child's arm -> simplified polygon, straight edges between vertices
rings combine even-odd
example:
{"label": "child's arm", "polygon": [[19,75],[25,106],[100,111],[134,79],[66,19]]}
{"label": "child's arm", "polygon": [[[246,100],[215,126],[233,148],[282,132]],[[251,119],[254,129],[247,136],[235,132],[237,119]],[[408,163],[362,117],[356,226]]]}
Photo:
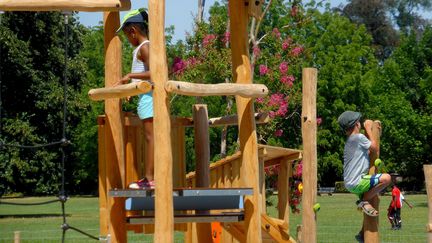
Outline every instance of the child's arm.
{"label": "child's arm", "polygon": [[[372,129],[373,121],[371,120],[366,120],[364,123],[364,127],[366,135],[369,139],[371,141],[371,145],[369,149],[369,152],[378,152],[378,144],[376,140],[372,134]],[[376,155],[379,157],[379,154]]]}

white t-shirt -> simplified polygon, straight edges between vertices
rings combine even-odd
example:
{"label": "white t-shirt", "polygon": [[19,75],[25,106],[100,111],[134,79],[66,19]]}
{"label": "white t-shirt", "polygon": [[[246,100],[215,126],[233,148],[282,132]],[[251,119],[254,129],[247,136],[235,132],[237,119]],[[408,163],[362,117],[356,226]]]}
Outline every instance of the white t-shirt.
{"label": "white t-shirt", "polygon": [[360,180],[362,175],[367,175],[369,168],[369,156],[368,151],[371,145],[371,141],[363,134],[360,133],[349,136],[345,144],[344,151],[344,170],[343,174],[345,187],[349,189],[354,188],[358,184]]}

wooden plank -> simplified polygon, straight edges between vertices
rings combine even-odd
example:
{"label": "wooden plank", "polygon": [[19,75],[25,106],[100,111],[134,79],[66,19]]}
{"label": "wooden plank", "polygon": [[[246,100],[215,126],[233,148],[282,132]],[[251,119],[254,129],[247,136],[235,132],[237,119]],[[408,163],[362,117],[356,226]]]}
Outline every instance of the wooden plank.
{"label": "wooden plank", "polygon": [[[225,188],[231,188],[232,186],[231,181],[232,183],[231,172],[231,164],[225,164],[222,166],[223,170],[223,184]],[[222,242],[231,243],[233,240],[233,238],[231,234],[223,227],[222,228],[222,237],[221,235]]]}
{"label": "wooden plank", "polygon": [[207,105],[203,104],[194,104],[192,110],[193,108],[194,132],[194,146],[195,150],[196,172],[196,187],[209,187],[210,183],[210,169],[209,165],[210,161],[210,150],[209,131],[208,118]]}
{"label": "wooden plank", "polygon": [[281,162],[279,166],[278,182],[278,218],[284,220],[288,225],[289,221],[289,189],[290,191],[289,184],[289,175],[292,169],[292,163],[288,160],[284,158],[281,158]]}
{"label": "wooden plank", "polygon": [[150,92],[154,86],[150,82],[144,81],[139,82],[134,82],[126,84],[114,86],[115,87],[107,87],[103,88],[91,89],[88,93],[89,98],[94,101],[104,100],[108,99],[117,98],[124,98],[130,96],[135,96],[141,94]]}
{"label": "wooden plank", "polygon": [[107,209],[108,200],[107,195],[108,191],[107,187],[106,172],[106,158],[107,148],[105,142],[106,142],[105,133],[105,123],[98,126],[98,168],[99,202],[99,211],[100,233],[101,236],[108,236],[108,217],[109,213]]}
{"label": "wooden plank", "polygon": [[[286,148],[259,144],[258,147],[259,149],[263,149],[263,155],[266,161],[281,157],[285,157],[287,159],[293,160],[297,160],[302,158],[302,150]],[[266,166],[270,166],[268,165],[266,164]]]}
{"label": "wooden plank", "polygon": [[265,97],[268,93],[268,89],[265,85],[261,84],[248,84],[230,83],[208,84],[201,84],[179,81],[175,81],[169,80],[165,86],[167,92],[190,96],[220,96],[237,95],[246,98],[252,98]]}
{"label": "wooden plank", "polygon": [[[379,217],[370,217],[363,213],[364,217],[363,224],[365,242],[372,243],[379,243]],[[371,136],[373,136],[377,143],[377,151],[373,152],[369,154],[370,160],[370,167],[369,174],[377,174],[377,169],[374,164],[374,161],[379,158],[380,150],[380,142],[381,128],[380,130],[381,125],[379,121],[374,121],[372,127],[372,132]],[[378,196],[374,196],[369,202],[375,209],[379,209],[379,200]]]}
{"label": "wooden plank", "polygon": [[100,12],[105,11],[122,11],[129,10],[131,6],[130,0],[76,0],[72,1],[68,0],[0,0],[0,10],[7,11],[61,11],[65,10],[74,11]]}
{"label": "wooden plank", "polygon": [[[254,194],[245,198],[245,233],[247,242],[261,242],[261,220],[262,204],[260,200],[259,189],[259,179],[258,148],[254,114],[253,100],[249,98],[244,98],[240,96],[236,96],[236,101],[238,118],[239,130],[240,151],[242,152],[241,172],[240,179],[243,186],[253,188]],[[252,84],[252,76],[248,53],[249,53],[248,38],[248,24],[249,22],[248,9],[243,0],[231,0],[229,3],[229,12],[234,14],[230,14],[230,23],[232,62],[233,79],[239,84]]]}
{"label": "wooden plank", "polygon": [[263,157],[260,156],[259,159],[259,186],[260,200],[262,203],[262,208],[263,212],[261,213],[266,213],[266,191],[265,178],[264,161]]}
{"label": "wooden plank", "polygon": [[[228,126],[237,125],[238,123],[238,116],[236,115],[227,115],[229,116],[218,117],[209,119],[209,124],[211,127],[220,126]],[[257,124],[261,124],[266,123],[270,121],[270,118],[267,112],[263,113],[254,113],[256,125]]]}
{"label": "wooden plank", "polygon": [[426,165],[423,165],[425,178],[428,203],[428,222],[427,229],[428,243],[432,243],[432,165],[428,164],[429,165],[424,164]]}
{"label": "wooden plank", "polygon": [[303,231],[302,238],[303,242],[313,243],[317,241],[316,236],[316,219],[313,207],[316,201],[317,187],[317,148],[316,144],[317,138],[316,107],[317,72],[316,68],[305,68],[303,71],[303,88],[302,111],[302,128],[303,150],[303,189],[302,202],[303,200],[302,209],[303,209],[302,216]]}
{"label": "wooden plank", "polygon": [[[125,164],[123,120],[121,109],[121,104],[119,99],[112,99],[105,101],[106,125],[106,142],[107,148],[106,152],[107,164],[106,176],[107,180],[107,190],[114,188],[124,188],[125,178],[125,171],[124,164]],[[120,79],[122,74],[121,67],[122,51],[120,38],[115,33],[120,24],[120,19],[119,12],[104,12],[104,19],[105,56],[105,83],[106,87],[112,87]],[[113,198],[109,197],[108,201],[109,207],[109,232],[112,242],[125,242],[127,237],[126,234],[126,224],[124,219],[125,215],[124,204],[124,199],[120,198]]]}
{"label": "wooden plank", "polygon": [[149,9],[149,39],[151,40],[150,49],[150,62],[151,78],[154,84],[153,99],[154,97],[154,127],[155,135],[154,139],[155,147],[155,176],[156,188],[155,205],[156,209],[155,214],[155,227],[154,242],[165,242],[169,243],[174,241],[174,232],[173,203],[172,192],[173,188],[172,171],[173,163],[171,143],[171,132],[169,108],[169,100],[164,87],[168,79],[168,73],[166,52],[165,29],[165,0],[150,0],[148,5]]}

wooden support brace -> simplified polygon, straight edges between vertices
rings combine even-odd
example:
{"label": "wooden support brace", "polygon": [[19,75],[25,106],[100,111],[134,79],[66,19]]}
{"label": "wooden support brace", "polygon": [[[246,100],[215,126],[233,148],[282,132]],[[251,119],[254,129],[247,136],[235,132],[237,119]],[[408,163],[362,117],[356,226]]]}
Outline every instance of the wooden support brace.
{"label": "wooden support brace", "polygon": [[224,223],[223,225],[224,229],[230,233],[235,239],[242,243],[246,242],[246,236],[244,231],[244,227],[242,223]]}
{"label": "wooden support brace", "polygon": [[265,214],[261,214],[261,227],[263,231],[264,231],[270,236],[277,242],[291,242],[290,240],[290,236],[285,231],[288,227],[287,223],[281,220],[275,219],[270,217]]}
{"label": "wooden support brace", "polygon": [[131,4],[130,0],[76,0],[72,1],[68,0],[0,0],[0,10],[7,11],[60,11],[64,10],[77,11],[98,12],[109,11],[122,11],[131,9]]}
{"label": "wooden support brace", "polygon": [[245,98],[252,98],[265,97],[268,93],[268,89],[265,85],[261,84],[243,84],[231,83],[209,84],[199,84],[180,81],[168,81],[165,86],[166,91],[168,92],[191,96],[217,96],[238,95]]}
{"label": "wooden support brace", "polygon": [[140,94],[146,93],[152,90],[153,86],[150,82],[144,81],[134,82],[128,84],[120,85],[112,87],[92,89],[88,92],[89,98],[95,101],[110,99],[113,98],[122,98],[130,96],[134,96]]}

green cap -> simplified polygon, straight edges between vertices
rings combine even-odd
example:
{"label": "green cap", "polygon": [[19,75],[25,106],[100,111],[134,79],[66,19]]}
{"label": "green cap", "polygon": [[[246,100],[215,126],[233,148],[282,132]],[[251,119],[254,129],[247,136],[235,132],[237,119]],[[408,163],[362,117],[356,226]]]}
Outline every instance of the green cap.
{"label": "green cap", "polygon": [[127,23],[148,23],[148,15],[146,9],[142,8],[130,11],[123,17],[122,22],[119,28],[116,32],[117,33],[121,31]]}
{"label": "green cap", "polygon": [[338,122],[342,130],[346,131],[354,127],[356,123],[360,120],[362,115],[361,114],[360,112],[348,111],[344,111],[338,118]]}

